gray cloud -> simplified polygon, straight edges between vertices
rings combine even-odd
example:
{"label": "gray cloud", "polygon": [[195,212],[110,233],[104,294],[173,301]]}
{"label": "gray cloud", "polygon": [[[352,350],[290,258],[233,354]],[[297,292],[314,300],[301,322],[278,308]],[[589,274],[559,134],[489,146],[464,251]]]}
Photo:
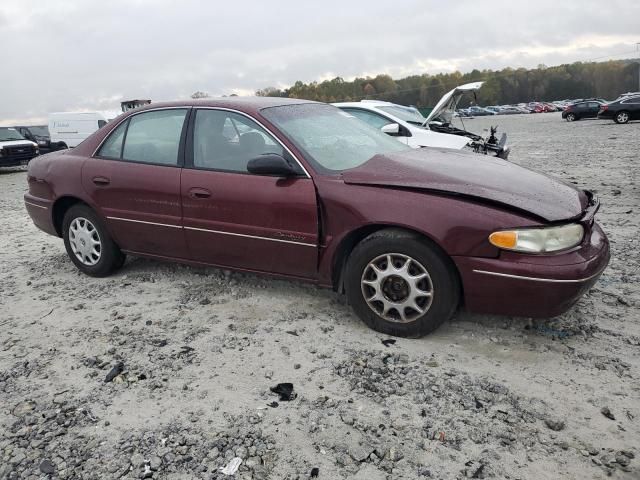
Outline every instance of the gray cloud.
{"label": "gray cloud", "polygon": [[80,109],[118,109],[121,98],[146,97],[157,101],[185,97],[199,89],[215,95],[250,92],[266,86],[288,86],[297,80],[310,81],[338,75],[348,78],[369,74],[388,73],[394,76],[443,71],[528,66],[586,60],[632,51],[640,38],[636,23],[640,15],[640,2],[628,0],[593,0],[517,2],[503,0],[445,2],[433,0],[296,2],[287,0],[275,2],[244,1],[232,2],[141,0],[90,1],[86,0],[53,0],[46,2],[32,0],[0,6],[0,44],[7,46],[2,55],[3,72],[0,93],[0,122],[41,118],[53,111]]}

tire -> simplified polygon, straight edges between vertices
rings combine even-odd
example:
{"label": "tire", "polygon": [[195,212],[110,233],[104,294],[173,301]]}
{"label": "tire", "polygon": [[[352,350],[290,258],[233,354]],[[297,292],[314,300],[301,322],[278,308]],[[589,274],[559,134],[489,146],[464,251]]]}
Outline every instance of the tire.
{"label": "tire", "polygon": [[[387,229],[373,233],[361,241],[353,250],[347,261],[345,276],[345,288],[348,301],[357,315],[373,330],[392,336],[415,338],[423,336],[435,330],[455,313],[460,299],[460,285],[454,265],[434,244],[416,234],[399,229]],[[403,313],[392,305],[402,305],[410,302],[412,298],[420,311],[407,306],[402,306]],[[422,275],[422,280],[412,280],[413,288],[402,276],[406,278]],[[388,264],[389,257],[397,270],[390,270]],[[376,274],[373,265],[377,267],[380,274]],[[385,312],[385,303],[389,309]],[[430,297],[422,294],[431,293]]]}
{"label": "tire", "polygon": [[629,112],[625,111],[621,111],[616,113],[614,117],[614,121],[619,124],[627,124],[630,118]]}
{"label": "tire", "polygon": [[98,277],[107,276],[123,265],[126,257],[112,239],[102,219],[88,206],[84,204],[76,204],[67,211],[63,220],[63,239],[68,256],[78,269],[89,276]]}
{"label": "tire", "polygon": [[578,119],[578,118],[575,114],[571,113],[569,113],[568,115],[567,113],[566,119],[568,122],[572,122]]}

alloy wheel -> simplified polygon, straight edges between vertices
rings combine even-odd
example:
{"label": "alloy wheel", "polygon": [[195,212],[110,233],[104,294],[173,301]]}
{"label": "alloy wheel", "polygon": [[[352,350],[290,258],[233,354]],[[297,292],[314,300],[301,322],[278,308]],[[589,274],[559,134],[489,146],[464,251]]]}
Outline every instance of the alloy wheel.
{"label": "alloy wheel", "polygon": [[98,232],[95,226],[88,220],[82,217],[76,217],[71,223],[69,227],[69,243],[74,254],[81,263],[88,266],[95,266],[99,261],[101,256],[102,248],[101,240]]}
{"label": "alloy wheel", "polygon": [[618,113],[617,117],[618,123],[624,123],[628,122],[629,118],[629,117],[628,113],[624,112],[620,112],[622,113]]}
{"label": "alloy wheel", "polygon": [[363,272],[361,283],[362,294],[369,308],[385,320],[398,323],[409,323],[424,315],[429,309],[433,301],[434,290],[432,281],[426,268],[420,263],[411,257],[403,254],[389,253],[377,257],[367,264]]}

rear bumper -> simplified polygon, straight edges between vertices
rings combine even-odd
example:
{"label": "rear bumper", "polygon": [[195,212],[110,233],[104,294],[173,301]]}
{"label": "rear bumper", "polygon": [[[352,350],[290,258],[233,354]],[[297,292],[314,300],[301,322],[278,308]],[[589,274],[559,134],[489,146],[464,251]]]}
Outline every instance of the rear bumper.
{"label": "rear bumper", "polygon": [[608,264],[610,257],[609,243],[603,231],[594,223],[589,236],[580,247],[567,253],[552,255],[525,255],[505,252],[498,258],[453,257],[462,279],[466,309],[474,312],[531,317],[551,317],[559,315],[566,311],[580,299],[596,282]]}
{"label": "rear bumper", "polygon": [[50,201],[25,193],[24,198],[25,207],[34,224],[43,231],[52,235],[58,236],[58,234],[53,223],[53,218],[51,210],[52,204]]}

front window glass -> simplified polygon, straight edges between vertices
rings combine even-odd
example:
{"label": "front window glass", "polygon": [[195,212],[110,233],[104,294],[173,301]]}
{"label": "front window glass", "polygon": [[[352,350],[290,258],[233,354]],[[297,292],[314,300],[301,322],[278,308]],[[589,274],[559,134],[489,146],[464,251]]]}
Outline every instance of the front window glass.
{"label": "front window glass", "polygon": [[336,107],[323,104],[308,103],[265,108],[260,112],[275,125],[300,149],[320,172],[331,173],[353,168],[363,164],[376,155],[410,150],[411,148],[377,129],[370,126]]}
{"label": "front window glass", "polygon": [[124,146],[122,158],[126,160],[147,163],[169,165],[178,165],[178,153],[183,126],[187,111],[186,109],[172,109],[147,112],[135,115],[131,117],[124,142]]}
{"label": "front window glass", "polygon": [[418,125],[422,125],[427,119],[415,108],[411,107],[407,107],[399,105],[393,105],[389,106],[381,106],[377,108],[384,111],[406,122]]}
{"label": "front window glass", "polygon": [[272,153],[285,157],[285,152],[282,146],[273,139],[265,130],[252,120],[240,114],[223,110],[198,110],[196,114],[193,143],[194,147],[194,167],[242,173],[248,173],[247,166],[249,161],[264,154]]}
{"label": "front window glass", "polygon": [[0,127],[0,141],[23,140],[25,138],[14,128]]}
{"label": "front window glass", "polygon": [[378,129],[393,122],[390,120],[382,116],[369,111],[364,110],[360,109],[345,109],[343,110],[359,119]]}
{"label": "front window glass", "polygon": [[31,133],[33,136],[48,137],[49,136],[49,132],[47,127],[45,126],[30,126],[32,127],[28,127],[28,129]]}

